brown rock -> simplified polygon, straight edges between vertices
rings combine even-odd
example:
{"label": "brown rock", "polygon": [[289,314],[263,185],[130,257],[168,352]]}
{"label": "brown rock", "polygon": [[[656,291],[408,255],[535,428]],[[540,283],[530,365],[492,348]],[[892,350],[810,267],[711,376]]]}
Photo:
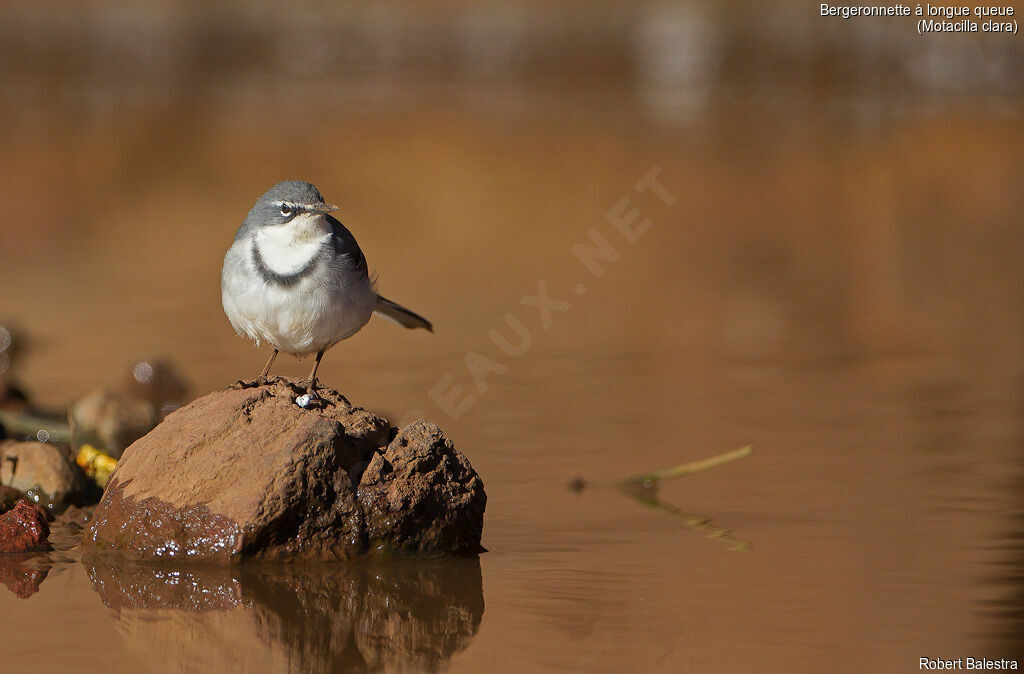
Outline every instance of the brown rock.
{"label": "brown rock", "polygon": [[20,500],[12,509],[0,516],[0,553],[22,552],[37,549],[45,549],[48,545],[49,528],[45,518],[28,500]]}
{"label": "brown rock", "polygon": [[56,550],[70,550],[78,546],[81,542],[82,536],[91,518],[94,506],[87,506],[83,507],[71,506],[51,523],[51,531],[49,541],[52,548]]}
{"label": "brown rock", "polygon": [[0,515],[11,509],[17,502],[25,498],[24,494],[18,490],[12,487],[6,485],[0,484]]}
{"label": "brown rock", "polygon": [[[363,467],[386,445],[393,431],[385,420],[352,405],[337,392],[321,389],[319,403],[307,410],[296,405],[295,398],[305,392],[296,385],[280,380],[257,388],[230,389],[210,394],[169,415],[158,427],[126,450],[83,539],[87,546],[115,551],[135,559],[178,557],[228,562],[249,558],[326,560],[351,558],[369,549],[363,511],[356,487]],[[451,531],[460,521],[458,514],[445,514],[429,532],[430,539],[418,546],[403,538],[397,549],[431,549],[455,541],[459,546],[436,548],[449,553],[468,549],[471,534],[457,535]],[[434,463],[449,467],[454,451],[443,439],[421,453],[437,452]],[[432,481],[446,476],[478,479],[462,458],[461,471],[432,472]],[[454,484],[445,489],[412,489],[435,498],[460,492]],[[466,525],[480,537],[475,512],[465,514]],[[412,512],[414,501],[407,512],[392,512],[394,518],[423,517]],[[393,470],[392,482],[413,473]],[[413,527],[399,524],[396,529],[406,536]],[[383,477],[372,485],[378,492],[388,480]],[[449,507],[460,508],[464,501],[455,499]],[[406,466],[398,457],[392,459],[398,466]]]}
{"label": "brown rock", "polygon": [[133,397],[127,393],[97,390],[76,401],[70,408],[69,419],[72,435],[72,445],[76,448],[88,444],[102,450],[116,458],[120,457],[124,449],[154,428],[160,420],[160,408],[148,400]]}
{"label": "brown rock", "polygon": [[86,487],[83,477],[64,449],[54,444],[35,442],[0,441],[0,481],[28,495],[43,508],[53,513],[58,513],[82,497]]}
{"label": "brown rock", "polygon": [[5,513],[14,507],[20,500],[28,500],[41,513],[48,523],[55,519],[55,515],[41,503],[35,502],[32,498],[16,489],[5,485],[0,485],[0,514]]}
{"label": "brown rock", "polygon": [[446,552],[479,553],[486,499],[482,482],[465,457],[455,449],[438,427],[421,419],[401,430],[383,453],[375,454],[360,481],[358,489],[369,545],[392,551],[410,553],[427,553]]}

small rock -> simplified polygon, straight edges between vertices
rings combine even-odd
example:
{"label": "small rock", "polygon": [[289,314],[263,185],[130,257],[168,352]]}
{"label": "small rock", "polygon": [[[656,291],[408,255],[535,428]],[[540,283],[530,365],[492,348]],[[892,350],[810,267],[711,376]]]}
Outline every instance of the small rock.
{"label": "small rock", "polygon": [[205,396],[169,415],[157,428],[125,450],[82,541],[89,547],[118,552],[133,559],[180,558],[232,562],[247,558],[302,560],[347,559],[367,552],[372,545],[401,551],[476,552],[479,546],[485,500],[482,483],[465,458],[455,450],[436,427],[422,421],[401,432],[389,445],[393,430],[385,420],[351,404],[335,390],[320,389],[315,408],[304,411],[293,403],[304,389],[280,380],[257,387],[228,389]]}
{"label": "small rock", "polygon": [[48,545],[49,528],[45,518],[28,500],[20,500],[9,511],[0,516],[0,553],[21,552],[37,549],[45,549]]}
{"label": "small rock", "polygon": [[81,530],[86,528],[92,517],[94,507],[87,507],[71,506],[62,514],[58,520],[61,524],[69,526],[76,527]]}
{"label": "small rock", "polygon": [[370,546],[396,552],[411,553],[453,552],[474,554],[479,552],[486,498],[482,482],[465,457],[457,451],[437,426],[421,419],[401,430],[384,451],[373,456],[359,483],[358,494]]}
{"label": "small rock", "polygon": [[52,548],[59,551],[70,550],[76,547],[80,544],[83,532],[87,527],[92,515],[93,507],[89,506],[82,507],[76,506],[71,506],[53,521],[50,527],[50,536],[49,541]]}
{"label": "small rock", "polygon": [[22,492],[10,486],[0,484],[0,514],[7,512],[19,501],[27,497]]}
{"label": "small rock", "polygon": [[160,408],[151,401],[124,394],[100,389],[80,399],[73,404],[68,415],[72,433],[72,446],[77,448],[87,444],[100,448],[115,458],[119,458],[126,447],[153,429],[160,420]]}
{"label": "small rock", "polygon": [[303,408],[308,408],[311,404],[313,400],[313,396],[307,393],[297,397],[294,402],[300,407]]}
{"label": "small rock", "polygon": [[0,481],[25,493],[43,507],[55,514],[75,502],[84,494],[85,486],[81,473],[72,463],[65,450],[53,444],[34,442],[0,441]]}

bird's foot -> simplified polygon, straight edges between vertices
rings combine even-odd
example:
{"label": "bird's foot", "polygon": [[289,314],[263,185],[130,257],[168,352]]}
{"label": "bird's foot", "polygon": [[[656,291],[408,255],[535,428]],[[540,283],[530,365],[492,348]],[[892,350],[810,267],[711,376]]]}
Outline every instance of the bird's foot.
{"label": "bird's foot", "polygon": [[230,387],[237,390],[241,389],[254,388],[267,385],[279,379],[275,377],[272,381],[265,376],[261,375],[254,379],[248,380],[238,380]]}
{"label": "bird's foot", "polygon": [[306,392],[295,399],[295,403],[300,407],[304,409],[317,408],[321,408],[325,405],[325,401],[317,394],[317,382],[315,379],[311,381],[307,380],[303,380],[298,383],[300,387],[304,387]]}

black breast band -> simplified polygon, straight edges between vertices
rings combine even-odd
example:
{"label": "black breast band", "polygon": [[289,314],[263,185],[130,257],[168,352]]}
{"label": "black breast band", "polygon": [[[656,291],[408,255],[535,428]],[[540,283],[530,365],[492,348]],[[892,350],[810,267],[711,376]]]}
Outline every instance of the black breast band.
{"label": "black breast band", "polygon": [[270,269],[264,261],[254,240],[251,248],[252,262],[258,274],[269,284],[274,284],[286,287],[292,286],[312,274],[323,256],[325,247],[321,247],[319,251],[313,255],[303,268],[293,273],[287,274],[280,274]]}

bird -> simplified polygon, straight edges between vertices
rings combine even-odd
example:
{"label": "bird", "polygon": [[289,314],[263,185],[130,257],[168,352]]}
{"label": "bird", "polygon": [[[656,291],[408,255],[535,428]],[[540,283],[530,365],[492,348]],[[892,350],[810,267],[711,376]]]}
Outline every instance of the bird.
{"label": "bird", "polygon": [[237,382],[242,385],[264,385],[278,354],[282,352],[300,357],[316,354],[309,378],[300,382],[312,396],[318,386],[317,371],[326,350],[359,332],[374,313],[409,329],[421,328],[433,332],[433,325],[422,316],[376,293],[376,278],[369,273],[366,259],[353,234],[331,214],[339,208],[325,201],[316,186],[303,180],[289,180],[277,183],[257,199],[236,234],[224,258],[221,281],[222,307],[237,335],[250,338],[258,346],[265,342],[274,349],[257,379]]}

